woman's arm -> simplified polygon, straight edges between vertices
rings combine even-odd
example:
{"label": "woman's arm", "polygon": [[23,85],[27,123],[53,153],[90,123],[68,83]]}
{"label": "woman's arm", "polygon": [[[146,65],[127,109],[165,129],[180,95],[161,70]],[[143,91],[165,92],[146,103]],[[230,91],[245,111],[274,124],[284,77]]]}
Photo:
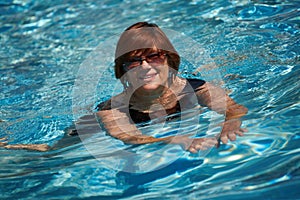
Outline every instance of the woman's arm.
{"label": "woman's arm", "polygon": [[182,148],[193,153],[195,153],[200,150],[204,150],[209,147],[214,146],[217,142],[215,138],[196,138],[198,139],[191,138],[187,135],[183,136],[172,136],[161,138],[156,138],[151,136],[143,135],[139,129],[131,122],[127,114],[120,111],[116,109],[110,109],[112,110],[107,110],[97,111],[97,115],[99,119],[103,124],[108,133],[113,137],[123,141],[124,143],[131,144],[145,144],[159,142],[169,143],[174,144],[178,144],[182,146]]}
{"label": "woman's arm", "polygon": [[195,90],[198,98],[199,104],[217,112],[225,115],[225,121],[222,129],[220,138],[222,142],[226,144],[229,140],[233,141],[236,139],[236,135],[243,136],[243,133],[248,130],[241,128],[241,122],[240,118],[248,113],[248,109],[241,105],[236,103],[233,99],[229,97],[223,89],[214,85],[209,83],[204,84]]}
{"label": "woman's arm", "polygon": [[[64,130],[64,137],[59,140],[52,146],[50,146],[46,144],[8,144],[7,139],[8,138],[0,138],[0,147],[7,148],[5,149],[26,150],[39,151],[43,152],[53,150],[59,149],[76,144],[81,142],[81,140],[78,136],[78,132],[76,128],[80,128],[82,134],[92,134],[97,132],[98,131],[99,133],[99,125],[96,119],[94,114],[91,114],[80,117],[76,123],[77,125],[74,124],[68,127]],[[86,128],[81,128],[85,126]]]}

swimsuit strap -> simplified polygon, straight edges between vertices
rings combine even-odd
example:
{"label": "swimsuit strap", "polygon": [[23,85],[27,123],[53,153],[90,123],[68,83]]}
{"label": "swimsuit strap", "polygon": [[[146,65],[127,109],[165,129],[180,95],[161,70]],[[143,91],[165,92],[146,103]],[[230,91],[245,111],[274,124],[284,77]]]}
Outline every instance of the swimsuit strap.
{"label": "swimsuit strap", "polygon": [[191,85],[195,92],[197,89],[198,88],[206,83],[204,80],[198,79],[186,79],[190,85]]}

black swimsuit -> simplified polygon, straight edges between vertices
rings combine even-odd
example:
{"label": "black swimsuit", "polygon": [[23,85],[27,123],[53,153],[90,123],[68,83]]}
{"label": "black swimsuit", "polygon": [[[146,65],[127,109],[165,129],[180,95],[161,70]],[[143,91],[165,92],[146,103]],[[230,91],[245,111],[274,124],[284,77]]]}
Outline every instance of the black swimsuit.
{"label": "black swimsuit", "polygon": [[[133,105],[129,105],[129,112],[131,120],[135,123],[140,123],[150,121],[151,119],[148,113],[141,112],[137,110],[131,108],[132,106]],[[194,79],[186,79],[194,91],[198,90],[196,89],[198,88],[204,84],[205,84],[205,81],[204,80]],[[181,111],[181,110],[179,102],[177,102],[176,106],[170,109],[165,110],[165,111],[168,115],[167,121],[173,119],[174,117],[169,116],[169,115],[182,112]],[[112,101],[108,100],[97,105],[96,110],[97,108],[97,111],[103,110],[107,110],[111,109],[111,102]]]}

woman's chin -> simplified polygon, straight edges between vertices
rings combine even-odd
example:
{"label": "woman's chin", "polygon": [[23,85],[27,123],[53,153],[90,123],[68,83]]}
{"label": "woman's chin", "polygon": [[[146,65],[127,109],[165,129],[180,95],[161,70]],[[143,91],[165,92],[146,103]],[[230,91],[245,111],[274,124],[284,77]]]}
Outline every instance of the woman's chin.
{"label": "woman's chin", "polygon": [[151,84],[145,84],[141,87],[139,88],[145,91],[148,91],[149,92],[157,90],[159,87],[160,89],[160,86],[162,85],[153,83]]}

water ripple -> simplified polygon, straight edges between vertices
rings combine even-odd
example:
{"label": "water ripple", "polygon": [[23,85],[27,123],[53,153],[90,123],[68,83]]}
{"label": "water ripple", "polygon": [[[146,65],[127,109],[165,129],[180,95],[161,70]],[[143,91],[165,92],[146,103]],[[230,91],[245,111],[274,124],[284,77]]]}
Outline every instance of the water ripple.
{"label": "water ripple", "polygon": [[[244,104],[249,110],[249,114],[244,118],[243,125],[250,131],[234,142],[215,148],[208,154],[191,155],[176,147],[168,149],[156,156],[159,145],[129,146],[113,139],[102,132],[81,143],[80,138],[72,138],[52,151],[41,153],[20,150],[16,151],[1,149],[0,188],[1,198],[29,199],[46,198],[64,198],[143,199],[192,199],[293,198],[299,198],[298,188],[300,171],[299,146],[299,80],[299,8],[298,1],[289,0],[281,1],[192,1],[188,3],[183,1],[141,1],[137,2],[121,1],[64,1],[59,3],[55,1],[22,1],[5,0],[0,3],[0,54],[0,80],[2,87],[0,95],[1,112],[0,121],[0,138],[6,137],[7,142],[39,143],[44,142],[52,145],[60,141],[68,127],[72,125],[73,121],[71,93],[78,67],[86,57],[98,44],[114,34],[120,33],[127,26],[137,21],[148,20],[157,23],[163,27],[179,31],[191,37],[209,50],[214,63],[207,64],[214,67],[210,74],[212,78],[217,70],[224,78],[223,85],[237,102]],[[170,135],[178,123],[174,122],[163,127],[152,125],[152,130],[142,129],[148,134]],[[184,75],[201,78],[201,73],[195,73],[195,66],[187,65],[183,58],[182,67]],[[203,117],[203,124],[187,127],[181,131],[186,132],[190,129],[205,132],[209,114],[204,112]],[[113,76],[112,69],[102,72],[110,78],[100,80],[102,86],[109,90]],[[124,167],[135,167],[140,166],[149,170],[138,173],[125,172]],[[135,159],[120,159],[122,151],[129,151],[136,155]],[[99,100],[108,99],[108,94],[99,87],[96,95]],[[177,155],[181,159],[171,160],[173,155]],[[215,134],[219,131],[215,127],[210,134]],[[91,109],[92,105],[85,105],[83,99],[80,103]]]}

